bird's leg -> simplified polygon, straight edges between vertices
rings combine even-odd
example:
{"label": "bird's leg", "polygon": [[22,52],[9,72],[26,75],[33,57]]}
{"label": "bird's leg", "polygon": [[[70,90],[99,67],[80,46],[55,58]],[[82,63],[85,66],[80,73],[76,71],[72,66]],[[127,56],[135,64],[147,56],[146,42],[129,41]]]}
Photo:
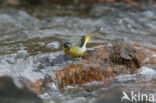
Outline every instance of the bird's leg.
{"label": "bird's leg", "polygon": [[82,62],[82,57],[81,55],[79,59],[80,63]]}
{"label": "bird's leg", "polygon": [[86,60],[84,59],[84,55],[81,55],[79,60],[81,64],[82,63],[85,64]]}
{"label": "bird's leg", "polygon": [[73,64],[75,64],[75,58],[73,58],[72,63]]}
{"label": "bird's leg", "polygon": [[77,57],[75,58],[73,58],[72,63],[72,64],[76,64],[74,63],[78,62],[79,58]]}
{"label": "bird's leg", "polygon": [[73,64],[77,63],[75,64],[80,63],[82,62],[82,56],[78,57],[77,57],[73,59],[72,64]]}

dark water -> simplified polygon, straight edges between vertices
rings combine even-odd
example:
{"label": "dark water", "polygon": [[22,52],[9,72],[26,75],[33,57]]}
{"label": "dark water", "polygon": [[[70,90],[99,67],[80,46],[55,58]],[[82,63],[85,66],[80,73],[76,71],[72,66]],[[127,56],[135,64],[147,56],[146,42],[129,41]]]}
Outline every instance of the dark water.
{"label": "dark water", "polygon": [[[152,48],[156,48],[156,6],[152,5],[144,5],[141,7],[133,7],[129,5],[125,4],[94,4],[94,5],[87,7],[83,5],[77,7],[71,6],[61,6],[57,5],[49,6],[36,6],[28,8],[29,7],[2,7],[0,10],[0,75],[9,75],[15,77],[23,77],[32,80],[44,79],[46,75],[47,75],[54,79],[54,71],[63,68],[67,64],[71,62],[70,58],[66,57],[70,60],[62,60],[60,55],[64,54],[61,46],[64,40],[74,35],[78,36],[87,34],[95,30],[100,27],[104,29],[94,36],[89,42],[88,47],[92,47],[103,44],[107,42],[112,42],[122,40],[129,43],[134,43],[144,45]],[[124,89],[131,88],[130,90],[139,90],[139,84],[143,84],[145,86],[150,88],[150,86],[155,86],[156,82],[151,81],[155,78],[156,71],[156,67],[154,63],[152,67],[153,68],[143,67],[138,71],[131,75],[121,75],[116,78],[117,82],[110,84],[105,84],[98,82],[88,83],[81,87],[74,87],[66,86],[66,93],[60,93],[56,85],[55,81],[49,84],[48,89],[42,92],[39,96],[43,99],[45,103],[80,103],[94,103],[98,96],[102,94],[108,88],[117,86],[124,87]],[[156,88],[154,87],[151,90],[147,89],[146,92],[152,92],[156,93]],[[60,57],[60,59],[52,64],[53,59]],[[105,85],[99,88],[99,90],[98,85]],[[40,64],[42,69],[38,70]],[[144,82],[148,82],[148,85],[144,83]]]}

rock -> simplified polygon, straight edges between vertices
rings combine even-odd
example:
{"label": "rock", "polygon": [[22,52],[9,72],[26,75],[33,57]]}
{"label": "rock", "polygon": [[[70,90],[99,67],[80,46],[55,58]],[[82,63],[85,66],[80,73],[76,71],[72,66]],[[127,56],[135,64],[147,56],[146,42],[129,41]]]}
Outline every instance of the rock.
{"label": "rock", "polygon": [[[123,90],[118,87],[113,87],[115,88],[111,88],[107,90],[99,97],[98,97],[96,102],[94,103],[131,103],[133,102],[126,99],[122,99],[123,95],[124,97],[123,91],[125,92],[124,90]],[[135,102],[138,103],[151,103],[147,101],[142,101],[140,102]],[[131,95],[128,94],[131,94],[126,91],[127,96],[128,95],[130,99],[132,98]]]}
{"label": "rock", "polygon": [[37,95],[29,91],[23,84],[16,80],[14,80],[11,78],[7,76],[2,76],[4,77],[0,77],[0,103],[42,103],[39,97],[37,97]]}
{"label": "rock", "polygon": [[[99,96],[96,102],[94,103],[121,103],[121,99],[123,95],[122,94],[122,90],[120,88],[116,87],[114,88],[112,88],[104,92],[102,96],[101,94],[100,98]],[[125,102],[122,103],[131,103],[127,101]]]}
{"label": "rock", "polygon": [[41,90],[46,88],[49,83],[53,81],[52,80],[49,76],[45,76],[45,78],[43,79],[33,81],[23,78],[21,79],[20,77],[20,81],[24,81],[23,82],[28,89],[34,93],[38,93],[37,94],[41,92]]}
{"label": "rock", "polygon": [[65,64],[65,62],[70,61],[74,60],[73,59],[73,58],[68,56],[64,54],[56,53],[57,54],[52,54],[49,56],[44,56],[40,58],[38,58],[38,59],[34,61],[34,63],[38,69],[42,69],[47,67],[50,66],[54,66],[62,64]]}
{"label": "rock", "polygon": [[113,63],[118,64],[124,64],[128,69],[128,67],[133,68],[138,68],[142,66],[144,61],[143,61],[146,57],[145,53],[144,53],[141,51],[135,49],[131,46],[125,43],[118,43],[118,44],[113,46],[112,50],[110,52],[110,58]]}
{"label": "rock", "polygon": [[86,98],[82,97],[76,97],[78,98],[73,98],[70,100],[63,101],[62,103],[86,103]]}
{"label": "rock", "polygon": [[[145,53],[147,58],[143,61],[142,60],[142,64],[144,64],[150,66],[150,67],[155,66],[156,62],[156,48],[152,48],[141,45],[135,44],[133,44],[133,46],[136,50],[144,52],[144,55]],[[145,56],[143,55],[140,53],[141,56]]]}
{"label": "rock", "polygon": [[115,77],[122,73],[123,74],[132,73],[144,65],[144,61],[146,57],[146,54],[142,51],[134,48],[134,47],[123,42],[122,43],[118,43],[114,45],[102,45],[95,48],[94,49],[94,50],[87,51],[87,52],[83,58],[83,59],[80,60],[78,64],[72,64],[67,66],[62,70],[57,70],[56,73],[56,79],[58,80],[58,84],[60,88],[62,88],[67,85],[80,85],[88,82],[95,81],[101,81],[106,78],[110,78]]}

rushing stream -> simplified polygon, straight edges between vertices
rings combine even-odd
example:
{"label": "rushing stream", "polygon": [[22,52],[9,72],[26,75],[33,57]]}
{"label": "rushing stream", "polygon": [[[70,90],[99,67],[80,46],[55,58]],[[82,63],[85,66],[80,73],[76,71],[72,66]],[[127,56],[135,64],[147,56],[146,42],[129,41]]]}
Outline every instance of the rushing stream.
{"label": "rushing stream", "polygon": [[[148,67],[142,67],[137,71],[133,74],[122,74],[116,77],[115,80],[109,80],[105,83],[96,81],[79,86],[66,86],[64,92],[61,92],[57,87],[54,75],[54,71],[61,69],[66,65],[72,63],[72,58],[65,56],[62,50],[62,45],[63,41],[74,35],[84,35],[89,33],[95,30],[100,27],[104,29],[94,36],[89,42],[88,46],[89,48],[110,42],[114,42],[122,40],[128,43],[134,43],[146,46],[152,48],[156,48],[156,6],[151,4],[147,5],[147,4],[140,7],[133,7],[127,4],[118,3],[116,4],[96,4],[88,6],[83,5],[77,6],[62,6],[58,5],[48,6],[43,6],[21,7],[1,7],[0,12],[0,75],[8,75],[14,77],[22,77],[28,79],[32,81],[43,79],[47,76],[49,76],[53,82],[50,82],[45,89],[41,91],[38,95],[43,99],[44,103],[94,103],[105,91],[110,89],[114,87],[121,87],[125,90],[130,91],[141,91],[149,93],[154,93],[156,97],[156,63]],[[52,61],[57,58],[59,58],[56,61]]]}

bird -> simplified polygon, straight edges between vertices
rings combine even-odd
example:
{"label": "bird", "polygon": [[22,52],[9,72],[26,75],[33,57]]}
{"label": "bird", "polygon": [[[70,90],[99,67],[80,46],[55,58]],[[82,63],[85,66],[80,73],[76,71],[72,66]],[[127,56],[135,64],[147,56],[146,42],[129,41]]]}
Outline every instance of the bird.
{"label": "bird", "polygon": [[82,57],[86,50],[86,46],[88,42],[89,39],[94,36],[94,34],[102,30],[104,28],[98,28],[98,29],[94,31],[89,34],[84,36],[83,34],[83,36],[75,37],[63,43],[63,49],[64,53],[68,55],[68,56],[75,57]]}

